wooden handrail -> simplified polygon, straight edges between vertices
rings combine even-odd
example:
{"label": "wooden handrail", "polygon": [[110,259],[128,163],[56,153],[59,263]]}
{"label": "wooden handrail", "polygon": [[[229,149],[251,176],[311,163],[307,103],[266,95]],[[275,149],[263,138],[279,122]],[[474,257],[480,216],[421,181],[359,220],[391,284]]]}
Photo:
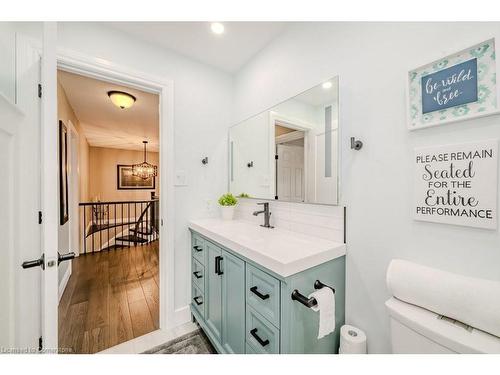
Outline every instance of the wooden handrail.
{"label": "wooden handrail", "polygon": [[143,203],[149,203],[157,201],[159,201],[159,199],[154,199],[150,200],[146,200],[128,201],[120,201],[94,202],[80,202],[79,205],[80,206],[101,205],[116,204],[124,204]]}

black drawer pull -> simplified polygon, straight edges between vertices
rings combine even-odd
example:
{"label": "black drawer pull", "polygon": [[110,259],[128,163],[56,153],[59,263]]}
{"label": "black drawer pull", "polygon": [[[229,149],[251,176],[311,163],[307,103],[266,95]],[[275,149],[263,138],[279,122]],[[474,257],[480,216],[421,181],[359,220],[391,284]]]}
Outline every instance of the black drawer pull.
{"label": "black drawer pull", "polygon": [[260,293],[257,289],[257,286],[253,286],[250,290],[252,292],[260,298],[260,299],[265,300],[269,298],[270,296],[268,293],[264,294]]}
{"label": "black drawer pull", "polygon": [[200,246],[196,245],[197,246],[193,246],[193,250],[194,248],[197,252],[201,252],[203,250]]}
{"label": "black drawer pull", "polygon": [[194,274],[193,275],[198,279],[202,278],[201,274],[200,276],[200,271],[196,271],[192,273]]}
{"label": "black drawer pull", "polygon": [[203,303],[203,301],[200,302],[198,299],[202,298],[199,296],[195,297],[193,299],[197,305],[202,305]]}
{"label": "black drawer pull", "polygon": [[216,256],[215,259],[215,273],[218,275],[223,275],[223,271],[221,269],[221,263],[223,259],[223,257],[221,256]]}
{"label": "black drawer pull", "polygon": [[251,330],[250,333],[259,343],[263,347],[269,344],[269,339],[263,340],[257,335],[257,328],[255,328]]}

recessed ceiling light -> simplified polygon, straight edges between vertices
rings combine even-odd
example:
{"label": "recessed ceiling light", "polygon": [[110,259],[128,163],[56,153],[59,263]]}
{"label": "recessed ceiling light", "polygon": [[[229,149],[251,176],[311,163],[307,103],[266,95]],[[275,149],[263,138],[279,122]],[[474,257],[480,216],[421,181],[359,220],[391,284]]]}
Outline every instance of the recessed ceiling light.
{"label": "recessed ceiling light", "polygon": [[113,104],[121,109],[125,109],[129,108],[135,103],[136,99],[134,96],[125,92],[119,91],[110,91],[109,90],[108,95]]}
{"label": "recessed ceiling light", "polygon": [[224,33],[225,28],[223,24],[218,22],[215,22],[211,23],[211,28],[212,32],[219,35],[220,34]]}
{"label": "recessed ceiling light", "polygon": [[330,89],[332,87],[332,83],[329,81],[325,82],[322,85],[323,88],[326,89]]}

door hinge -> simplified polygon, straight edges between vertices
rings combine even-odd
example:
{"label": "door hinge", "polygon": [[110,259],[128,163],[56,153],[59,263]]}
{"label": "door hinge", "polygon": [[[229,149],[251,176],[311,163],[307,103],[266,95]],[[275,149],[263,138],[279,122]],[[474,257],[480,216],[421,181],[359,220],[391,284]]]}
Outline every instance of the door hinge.
{"label": "door hinge", "polygon": [[38,223],[41,224],[42,224],[43,220],[43,216],[42,211],[38,211]]}
{"label": "door hinge", "polygon": [[41,351],[43,350],[43,340],[42,336],[40,336],[38,342],[38,350]]}
{"label": "door hinge", "polygon": [[278,160],[278,155],[276,153],[275,158],[275,160]]}
{"label": "door hinge", "polygon": [[42,98],[42,85],[40,84],[38,84],[38,97],[41,98]]}

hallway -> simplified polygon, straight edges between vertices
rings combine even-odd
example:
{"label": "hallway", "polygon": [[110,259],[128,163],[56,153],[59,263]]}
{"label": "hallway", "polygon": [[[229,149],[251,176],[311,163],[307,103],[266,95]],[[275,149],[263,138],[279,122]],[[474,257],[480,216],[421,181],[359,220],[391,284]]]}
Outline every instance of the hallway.
{"label": "hallway", "polygon": [[159,328],[159,269],[158,240],[146,245],[100,252],[81,256],[73,260],[71,277],[59,304],[59,348],[62,353],[94,353],[148,333]]}

